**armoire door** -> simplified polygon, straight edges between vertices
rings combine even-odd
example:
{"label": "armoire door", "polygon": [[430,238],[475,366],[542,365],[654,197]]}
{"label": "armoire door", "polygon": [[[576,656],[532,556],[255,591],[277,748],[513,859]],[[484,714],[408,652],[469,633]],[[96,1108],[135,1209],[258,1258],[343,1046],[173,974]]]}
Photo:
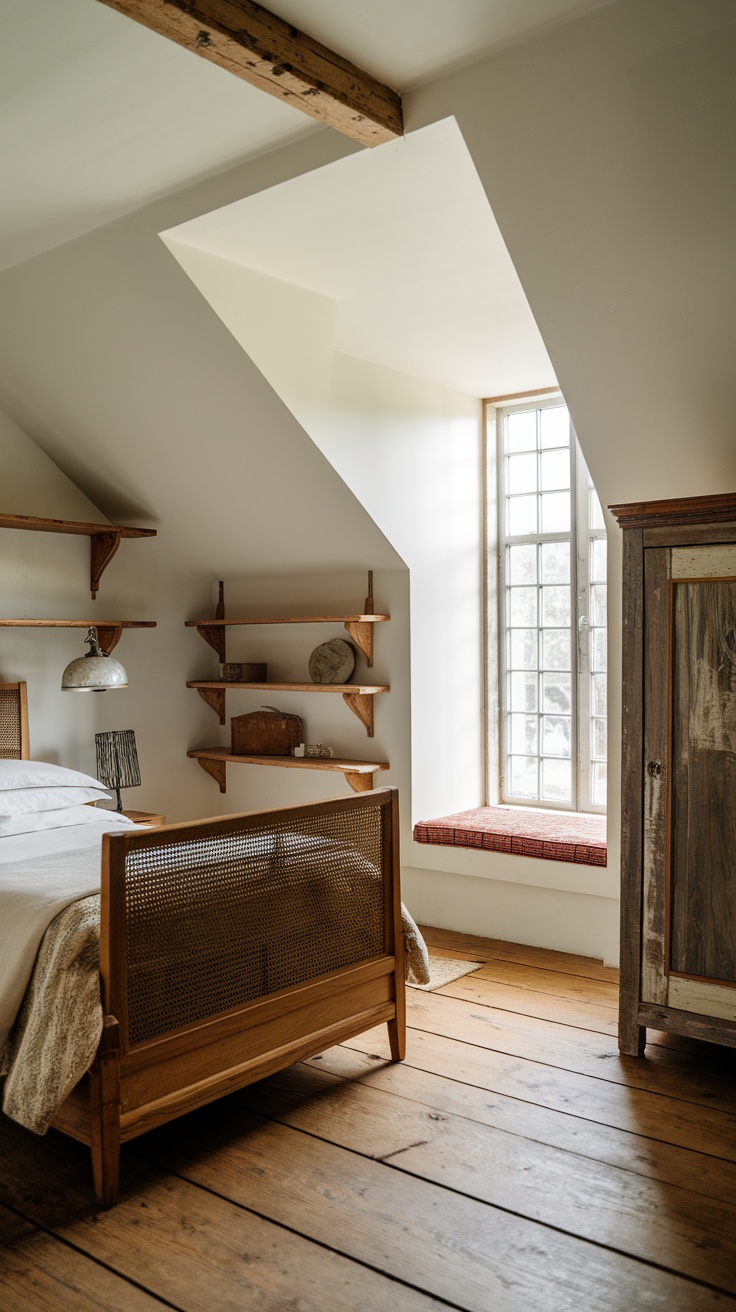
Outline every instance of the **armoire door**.
{"label": "armoire door", "polygon": [[736,544],[646,549],[645,553],[644,650],[644,850],[642,1000],[708,1016],[736,1021]]}

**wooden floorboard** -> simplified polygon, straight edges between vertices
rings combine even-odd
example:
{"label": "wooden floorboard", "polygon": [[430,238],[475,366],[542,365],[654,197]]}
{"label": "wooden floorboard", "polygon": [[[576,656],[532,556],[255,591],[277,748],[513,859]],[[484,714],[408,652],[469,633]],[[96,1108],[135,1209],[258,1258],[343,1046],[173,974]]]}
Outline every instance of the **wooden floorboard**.
{"label": "wooden floorboard", "polygon": [[0,1304],[3,1312],[149,1312],[164,1307],[189,1312],[431,1312],[449,1307],[464,1312],[712,1312],[736,1308],[736,1055],[719,1048],[652,1035],[643,1061],[618,1056],[615,1037],[616,971],[590,959],[443,931],[426,932],[432,951],[484,962],[482,969],[434,993],[408,992],[408,1060],[391,1065],[385,1025],[149,1134],[124,1149],[121,1202],[106,1214],[93,1207],[87,1151],[56,1133],[39,1140],[3,1118],[0,1127]]}

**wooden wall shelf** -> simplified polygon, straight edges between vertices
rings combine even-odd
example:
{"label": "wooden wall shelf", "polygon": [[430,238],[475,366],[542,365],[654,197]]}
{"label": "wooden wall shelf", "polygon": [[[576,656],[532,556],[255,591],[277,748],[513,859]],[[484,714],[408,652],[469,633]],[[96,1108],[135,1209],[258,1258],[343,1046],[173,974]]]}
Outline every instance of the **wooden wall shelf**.
{"label": "wooden wall shelf", "polygon": [[51,628],[96,628],[100,648],[109,655],[116,646],[124,629],[157,627],[155,621],[104,620],[14,619],[0,618],[0,627]]}
{"label": "wooden wall shelf", "polygon": [[369,668],[373,666],[373,653],[374,623],[389,622],[390,616],[386,614],[364,614],[349,614],[279,617],[259,617],[197,621],[193,620],[185,621],[186,627],[196,627],[202,638],[217,652],[220,661],[225,662],[225,629],[229,626],[335,623],[342,623],[350,636],[366,657]]}
{"label": "wooden wall shelf", "polygon": [[334,758],[320,759],[271,756],[248,756],[234,755],[225,749],[212,748],[188,751],[188,757],[197,760],[202,768],[217,782],[221,793],[226,793],[226,772],[228,763],[342,772],[353,790],[357,792],[369,791],[373,788],[375,773],[389,768],[389,762],[368,762]]}
{"label": "wooden wall shelf", "polygon": [[90,573],[90,586],[92,598],[96,597],[102,574],[116,552],[121,540],[156,536],[156,530],[123,525],[99,524],[11,514],[0,514],[0,528],[56,533],[89,537],[91,550]]}
{"label": "wooden wall shelf", "polygon": [[384,685],[377,686],[353,684],[326,684],[307,682],[274,682],[212,681],[200,680],[187,682],[187,687],[196,688],[202,698],[218,714],[221,726],[226,723],[225,693],[227,689],[263,690],[269,692],[289,691],[306,692],[341,693],[345,702],[364,725],[370,738],[374,736],[373,696],[390,690],[390,686]]}

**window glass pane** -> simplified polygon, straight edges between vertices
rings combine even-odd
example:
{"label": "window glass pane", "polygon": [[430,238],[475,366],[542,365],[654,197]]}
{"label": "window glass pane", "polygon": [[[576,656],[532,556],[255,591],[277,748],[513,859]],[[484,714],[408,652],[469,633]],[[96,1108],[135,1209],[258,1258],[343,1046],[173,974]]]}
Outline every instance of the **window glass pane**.
{"label": "window glass pane", "polygon": [[513,754],[537,755],[537,715],[510,714],[509,719],[510,723],[509,727],[510,749]]}
{"label": "window glass pane", "polygon": [[509,605],[508,609],[509,623],[512,627],[528,627],[537,625],[537,601],[538,591],[536,587],[508,588]]}
{"label": "window glass pane", "polygon": [[569,717],[555,716],[542,716],[542,750],[545,756],[569,757],[571,753],[571,721]]}
{"label": "window glass pane", "polygon": [[569,760],[557,759],[543,759],[542,764],[542,785],[541,796],[543,800],[565,802],[571,802],[571,764]]}
{"label": "window glass pane", "polygon": [[540,444],[543,449],[558,447],[569,447],[570,435],[569,413],[566,406],[562,405],[558,407],[545,408],[540,411]]}
{"label": "window glass pane", "polygon": [[556,489],[565,489],[570,487],[570,459],[569,448],[560,450],[545,451],[541,457],[541,488],[545,491]]}
{"label": "window glass pane", "polygon": [[538,472],[536,452],[531,454],[513,455],[508,459],[507,480],[507,490],[510,495],[532,492],[537,492]]}
{"label": "window glass pane", "polygon": [[[528,409],[508,412],[499,427],[504,500],[501,522],[505,529],[502,619],[504,627],[505,677],[502,690],[506,752],[502,793],[506,800],[585,808],[605,807],[606,693],[606,531],[600,504],[578,448],[570,449],[574,436],[565,404],[530,404]],[[575,599],[579,596],[581,608],[588,618],[584,686],[579,686]],[[576,717],[584,711],[586,721],[578,726]],[[573,529],[577,535],[577,553],[573,551]],[[580,508],[583,522],[574,523]]]}
{"label": "window glass pane", "polygon": [[563,714],[570,714],[572,709],[571,684],[571,675],[560,672],[546,673],[542,676],[542,710],[549,712],[557,712]]}
{"label": "window glass pane", "polygon": [[534,799],[538,799],[538,763],[536,757],[531,758],[520,756],[510,756],[510,780],[509,795],[516,797]]}
{"label": "window glass pane", "polygon": [[590,557],[591,561],[590,572],[590,582],[605,582],[607,575],[607,543],[605,538],[596,538],[590,540]]}
{"label": "window glass pane", "polygon": [[605,528],[605,523],[601,506],[599,499],[595,490],[591,483],[589,487],[589,528],[593,530]]}
{"label": "window glass pane", "polygon": [[607,674],[594,674],[591,676],[592,694],[592,714],[598,716],[605,716],[607,712]]}
{"label": "window glass pane", "polygon": [[510,649],[509,668],[513,670],[532,670],[537,668],[537,629],[512,629],[509,636],[510,642]]}
{"label": "window glass pane", "polygon": [[570,492],[553,492],[541,494],[541,532],[546,533],[566,533],[570,531]]}
{"label": "window glass pane", "polygon": [[592,801],[593,805],[605,807],[607,802],[607,766],[605,762],[597,763],[593,766],[592,783]]}
{"label": "window glass pane", "polygon": [[592,737],[591,754],[594,759],[601,760],[606,760],[607,737],[606,732],[606,719],[595,718],[592,722]]}
{"label": "window glass pane", "polygon": [[563,542],[545,543],[541,544],[542,572],[542,582],[547,584],[568,583],[570,579],[570,545],[568,541]]}
{"label": "window glass pane", "polygon": [[530,535],[537,532],[537,496],[520,496],[508,499],[508,536]]}
{"label": "window glass pane", "polygon": [[606,622],[606,585],[593,585],[590,590],[591,608],[591,622],[593,626],[605,626]]}
{"label": "window glass pane", "polygon": [[607,633],[605,629],[593,629],[591,632],[591,667],[594,672],[605,672],[607,669]]}
{"label": "window glass pane", "polygon": [[542,668],[546,670],[571,670],[570,653],[570,632],[566,629],[547,629],[542,632]]}
{"label": "window glass pane", "polygon": [[510,683],[510,708],[512,712],[536,712],[538,695],[538,677],[536,673],[520,671],[510,673],[509,677]]}
{"label": "window glass pane", "polygon": [[542,587],[542,622],[543,626],[570,627],[570,611],[571,607],[570,588],[565,586]]}
{"label": "window glass pane", "polygon": [[512,413],[506,419],[506,449],[508,453],[521,452],[535,449],[537,444],[536,427],[536,414],[534,410]]}
{"label": "window glass pane", "polygon": [[535,543],[528,545],[518,545],[507,547],[508,577],[508,582],[513,585],[534,584],[537,580],[537,547]]}

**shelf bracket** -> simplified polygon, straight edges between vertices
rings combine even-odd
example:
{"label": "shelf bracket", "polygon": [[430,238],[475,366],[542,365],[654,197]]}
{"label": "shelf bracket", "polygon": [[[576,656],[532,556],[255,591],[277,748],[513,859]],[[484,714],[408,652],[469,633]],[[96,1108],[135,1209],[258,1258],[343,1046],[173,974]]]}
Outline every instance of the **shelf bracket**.
{"label": "shelf bracket", "polygon": [[96,532],[90,536],[91,557],[90,578],[90,586],[92,599],[94,600],[98,591],[102,574],[118,549],[121,539],[121,529],[112,528],[103,532]]}
{"label": "shelf bracket", "polygon": [[197,630],[200,635],[214,650],[217,654],[220,662],[225,664],[226,658],[226,642],[225,629],[221,626],[212,626],[205,624],[197,625]]}
{"label": "shelf bracket", "polygon": [[372,694],[352,693],[343,693],[343,699],[350,709],[361,721],[366,728],[368,737],[374,737],[374,700]]}
{"label": "shelf bracket", "polygon": [[357,621],[345,621],[344,626],[350,636],[366,657],[368,668],[373,667],[373,652],[374,624]]}
{"label": "shelf bracket", "polygon": [[122,626],[106,625],[94,625],[95,629],[97,633],[99,645],[101,649],[105,654],[110,655],[119,642],[122,632]]}
{"label": "shelf bracket", "polygon": [[201,768],[212,777],[219,786],[220,793],[224,794],[226,791],[226,773],[227,765],[225,761],[221,760],[202,757],[196,757]]}
{"label": "shelf bracket", "polygon": [[222,726],[226,724],[226,690],[221,688],[205,688],[199,687],[197,690],[200,696],[215,712],[219,718],[219,722]]}
{"label": "shelf bracket", "polygon": [[353,791],[358,793],[372,790],[374,786],[375,773],[367,773],[350,771],[346,771],[345,774],[346,779]]}

